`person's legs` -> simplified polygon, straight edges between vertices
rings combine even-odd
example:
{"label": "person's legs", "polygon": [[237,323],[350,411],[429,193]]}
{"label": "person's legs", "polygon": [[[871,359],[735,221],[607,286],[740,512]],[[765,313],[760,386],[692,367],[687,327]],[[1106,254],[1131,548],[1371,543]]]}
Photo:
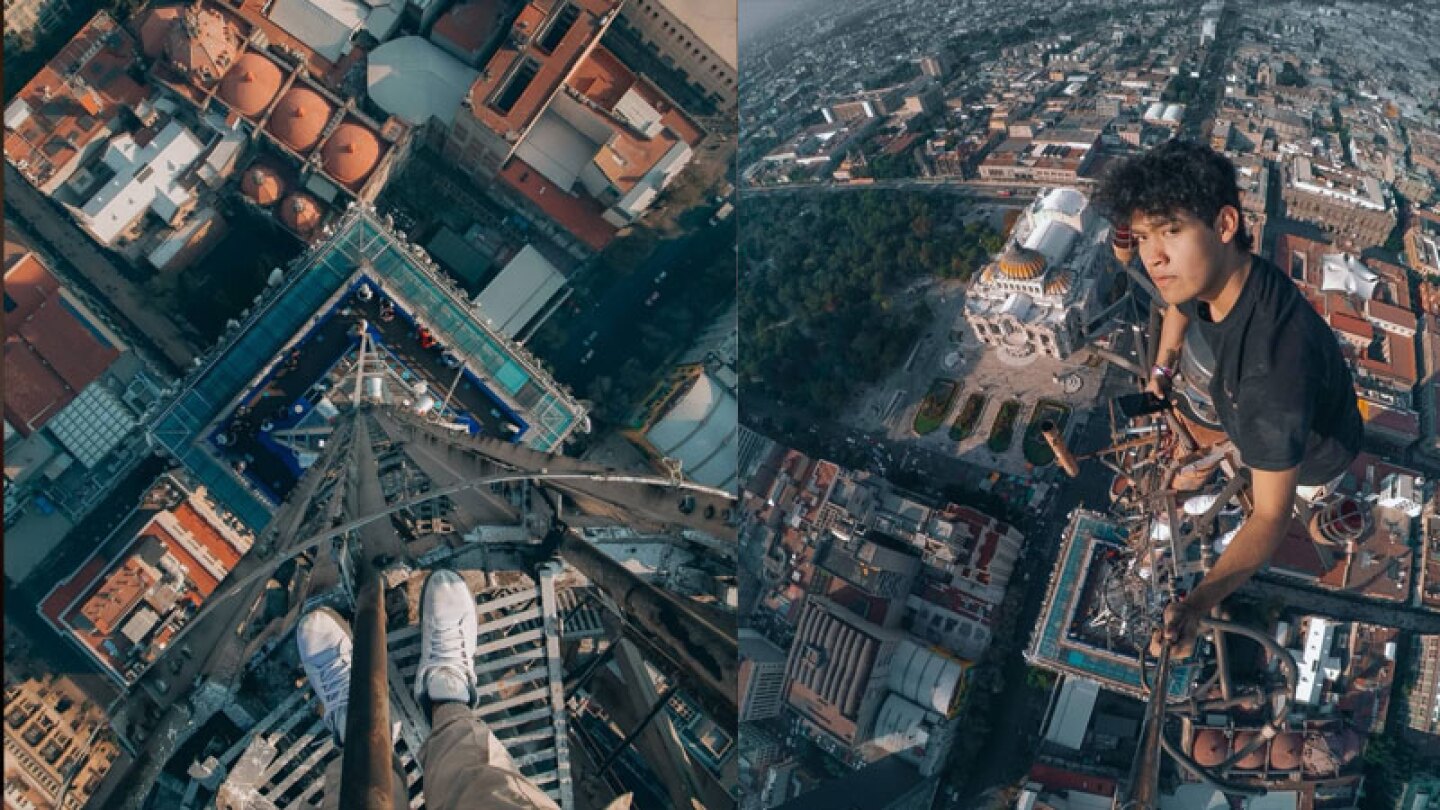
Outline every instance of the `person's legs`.
{"label": "person's legs", "polygon": [[[338,750],[342,746],[348,706],[353,644],[349,626],[339,614],[328,608],[320,608],[306,614],[297,625],[296,638],[300,659],[312,689],[320,699],[323,709],[323,722],[333,736]],[[338,810],[341,779],[341,756],[337,756],[326,768],[323,807],[327,810]]]}
{"label": "person's legs", "polygon": [[[338,810],[342,772],[343,750],[352,666],[353,647],[351,630],[343,618],[331,608],[319,608],[303,616],[297,628],[296,639],[302,665],[312,688],[320,699],[323,709],[323,722],[333,736],[338,755],[326,766],[323,810]],[[397,766],[395,790],[396,808],[405,806],[406,787],[403,774]]]}
{"label": "person's legs", "polygon": [[461,577],[452,571],[437,570],[428,577],[422,595],[422,654],[415,678],[415,695],[429,714],[433,729],[418,755],[424,772],[425,805],[432,810],[459,810],[481,806],[489,810],[554,810],[556,803],[520,773],[498,739],[474,712],[477,696],[474,661],[478,624],[474,597]]}
{"label": "person's legs", "polygon": [[353,646],[350,628],[343,618],[331,608],[319,608],[306,614],[298,624],[296,638],[301,662],[311,686],[322,702],[324,723],[334,736],[337,745],[343,745],[352,665]]}

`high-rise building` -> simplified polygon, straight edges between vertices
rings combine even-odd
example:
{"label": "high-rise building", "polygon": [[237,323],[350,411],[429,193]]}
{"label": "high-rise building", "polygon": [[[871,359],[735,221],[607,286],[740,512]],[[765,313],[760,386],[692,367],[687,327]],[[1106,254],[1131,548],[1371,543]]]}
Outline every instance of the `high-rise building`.
{"label": "high-rise building", "polygon": [[1396,212],[1394,203],[1377,178],[1350,169],[1320,164],[1307,157],[1296,157],[1282,165],[1281,190],[1285,216],[1311,223],[1334,235],[1339,246],[1357,253],[1367,248],[1383,244],[1396,225]]}
{"label": "high-rise building", "polygon": [[836,533],[830,542],[822,545],[818,554],[810,589],[868,621],[887,629],[899,628],[902,620],[905,601],[920,573],[922,562],[917,549],[880,531],[869,531],[862,537],[844,537]]}
{"label": "high-rise building", "polygon": [[825,781],[813,790],[802,794],[779,806],[781,810],[828,810],[839,807],[865,808],[869,810],[924,810],[930,807],[938,784],[936,779],[922,777],[915,767],[899,758],[893,756],[836,779]]}
{"label": "high-rise building", "polygon": [[40,604],[41,614],[60,633],[70,638],[108,676],[128,688],[155,664],[252,545],[254,536],[200,488],[181,476],[165,475],[149,491],[142,506],[82,563],[74,575],[53,588]]}
{"label": "high-rise building", "polygon": [[616,17],[618,4],[605,0],[579,0],[556,5],[548,11],[533,3],[521,11],[464,96],[445,137],[443,154],[462,171],[480,182],[499,178],[498,187],[526,212],[558,224],[563,230],[552,234],[578,256],[601,250],[618,231],[636,220],[690,161],[705,133],[694,120],[648,80],[633,71],[599,42]]}
{"label": "high-rise building", "polygon": [[62,23],[64,16],[70,12],[71,0],[9,0],[4,8],[4,31],[8,46],[13,39],[29,36],[33,39],[53,31]]}
{"label": "high-rise building", "polygon": [[90,800],[121,751],[109,728],[109,719],[70,678],[46,676],[44,680],[20,679],[7,665],[5,675],[5,723],[4,733],[5,767],[4,807],[8,810],[56,807],[63,792],[65,796],[62,810],[79,810]]}
{"label": "high-rise building", "polygon": [[949,68],[949,59],[942,54],[922,56],[916,60],[918,67],[923,75],[943,79]]}
{"label": "high-rise building", "polygon": [[1412,211],[1411,221],[1404,237],[1407,262],[1425,275],[1440,275],[1440,211],[1417,208]]}
{"label": "high-rise building", "polygon": [[634,32],[666,62],[710,99],[717,113],[733,112],[737,103],[737,77],[738,53],[734,5],[708,3],[703,0],[635,0],[622,6],[617,26]]}
{"label": "high-rise building", "polygon": [[827,598],[812,594],[806,600],[791,648],[787,668],[786,700],[821,746],[844,759],[853,759],[852,747],[868,738],[886,690],[887,674],[903,634],[886,629],[859,616]]}
{"label": "high-rise building", "polygon": [[1413,642],[1412,666],[1415,675],[1414,682],[1406,697],[1406,707],[1402,714],[1406,727],[1421,734],[1432,735],[1440,734],[1440,635],[1416,636]]}
{"label": "high-rise building", "polygon": [[739,632],[739,648],[741,659],[739,674],[739,719],[743,722],[764,720],[778,716],[784,703],[784,685],[787,657],[785,651],[773,644],[761,634],[743,627]]}
{"label": "high-rise building", "polygon": [[[412,347],[404,360],[382,351],[371,360],[399,363],[372,377],[387,402],[407,401],[410,413],[444,414],[455,429],[544,452],[558,451],[574,432],[588,430],[585,408],[560,386],[529,352],[489,325],[457,285],[439,272],[436,264],[366,205],[357,204],[329,229],[331,234],[300,257],[239,328],[227,334],[209,362],[197,367],[152,426],[152,435],[251,528],[263,529],[318,451],[337,414],[325,377],[341,357],[355,357],[343,308],[366,318],[380,343]],[[435,351],[438,346],[449,352],[448,361]]]}

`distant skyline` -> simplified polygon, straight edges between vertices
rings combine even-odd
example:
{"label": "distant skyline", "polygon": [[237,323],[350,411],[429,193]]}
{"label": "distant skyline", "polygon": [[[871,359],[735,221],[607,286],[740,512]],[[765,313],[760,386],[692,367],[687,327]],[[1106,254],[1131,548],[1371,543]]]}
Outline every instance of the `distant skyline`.
{"label": "distant skyline", "polygon": [[743,43],[752,40],[769,31],[790,17],[807,10],[817,9],[829,5],[823,0],[738,0],[738,31],[739,41]]}

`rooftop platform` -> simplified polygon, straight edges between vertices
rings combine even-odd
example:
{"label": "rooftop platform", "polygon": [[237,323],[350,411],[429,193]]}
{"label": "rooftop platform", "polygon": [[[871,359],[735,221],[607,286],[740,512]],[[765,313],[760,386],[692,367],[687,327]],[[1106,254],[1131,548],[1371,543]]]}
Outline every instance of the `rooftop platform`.
{"label": "rooftop platform", "polygon": [[455,353],[486,390],[528,426],[520,440],[532,450],[558,451],[566,438],[586,424],[586,410],[551,378],[523,348],[483,325],[471,305],[433,266],[420,250],[403,241],[368,206],[355,205],[333,227],[332,234],[298,257],[283,280],[228,338],[200,364],[150,426],[151,438],[175,457],[256,532],[264,527],[274,512],[266,496],[243,479],[201,439],[211,433],[253,394],[254,388],[281,367],[351,287],[367,278],[406,312],[420,313],[435,338]]}
{"label": "rooftop platform", "polygon": [[[1125,536],[1121,527],[1092,512],[1081,510],[1076,513],[1066,531],[1064,544],[1052,576],[1040,619],[1025,655],[1031,663],[1068,674],[1091,679],[1114,691],[1144,699],[1138,660],[1133,653],[1102,649],[1072,631],[1077,618],[1083,618],[1088,604],[1094,601],[1100,589],[1097,581],[1104,572],[1104,566],[1099,564],[1108,552],[1125,548]],[[1168,692],[1177,697],[1187,694],[1193,667],[1177,666],[1172,672]]]}
{"label": "rooftop platform", "polygon": [[427,396],[448,424],[462,426],[470,435],[484,434],[518,443],[530,426],[469,367],[448,368],[446,360],[458,360],[442,342],[434,341],[420,317],[392,299],[373,293],[373,280],[364,275],[345,288],[284,359],[247,389],[237,406],[206,438],[215,454],[233,465],[244,463],[243,474],[274,506],[282,502],[322,447],[340,400],[351,399],[360,341],[359,326],[364,321],[373,348],[366,375],[374,374],[376,361],[385,368],[385,396],[390,400],[420,401]]}

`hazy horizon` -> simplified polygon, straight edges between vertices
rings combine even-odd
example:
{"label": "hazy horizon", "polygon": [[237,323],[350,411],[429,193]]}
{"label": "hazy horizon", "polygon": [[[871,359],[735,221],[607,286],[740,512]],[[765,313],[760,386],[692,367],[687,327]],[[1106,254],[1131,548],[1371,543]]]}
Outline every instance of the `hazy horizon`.
{"label": "hazy horizon", "polygon": [[737,28],[739,41],[744,42],[764,33],[785,20],[801,12],[823,4],[823,0],[739,0],[737,9],[738,17],[738,24]]}

